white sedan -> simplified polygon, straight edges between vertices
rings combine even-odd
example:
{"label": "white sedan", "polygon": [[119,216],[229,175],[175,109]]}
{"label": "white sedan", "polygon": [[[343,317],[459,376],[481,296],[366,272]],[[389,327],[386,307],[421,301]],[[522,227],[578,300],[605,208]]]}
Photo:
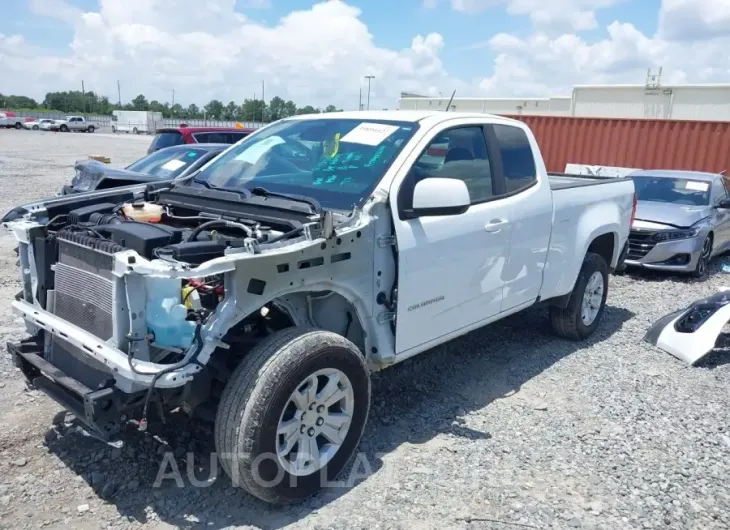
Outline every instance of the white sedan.
{"label": "white sedan", "polygon": [[44,131],[48,131],[52,130],[52,126],[56,123],[57,120],[48,119],[44,119],[40,121],[39,126],[40,130]]}
{"label": "white sedan", "polygon": [[[34,119],[27,121],[23,122],[23,128],[29,130],[39,130],[44,129],[43,126],[45,124],[49,127],[53,120],[49,119]],[[44,130],[48,130],[47,128]]]}

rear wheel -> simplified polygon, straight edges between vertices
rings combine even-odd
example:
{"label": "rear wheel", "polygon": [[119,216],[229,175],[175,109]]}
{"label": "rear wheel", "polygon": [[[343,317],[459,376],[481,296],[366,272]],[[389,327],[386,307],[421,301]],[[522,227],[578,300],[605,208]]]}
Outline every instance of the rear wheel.
{"label": "rear wheel", "polygon": [[95,127],[93,125],[89,125],[87,129],[88,134],[89,133],[93,133],[95,131]]}
{"label": "rear wheel", "polygon": [[330,480],[334,480],[349,462],[357,447],[366,423],[370,404],[370,382],[368,369],[361,353],[352,343],[340,335],[316,329],[295,327],[282,330],[266,338],[251,351],[234,372],[223,393],[216,417],[215,441],[221,464],[235,485],[240,485],[249,493],[265,501],[277,504],[288,504],[297,502],[317,492]]}
{"label": "rear wheel", "polygon": [[32,128],[32,130],[36,131],[39,130],[39,126],[37,125],[33,125]]}
{"label": "rear wheel", "polygon": [[551,324],[555,333],[560,336],[572,340],[582,340],[591,335],[599,323],[604,311],[608,288],[608,266],[603,257],[594,253],[587,253],[566,308],[550,307],[550,316]]}
{"label": "rear wheel", "polygon": [[133,133],[135,134],[139,134],[139,132],[137,128],[135,128],[137,127],[133,128]]}
{"label": "rear wheel", "polygon": [[706,279],[708,275],[711,258],[713,242],[713,239],[711,233],[704,239],[699,259],[694,270],[691,274],[693,278],[700,279]]}
{"label": "rear wheel", "polygon": [[20,122],[16,122],[15,125],[15,129],[20,130],[22,127],[22,123]]}

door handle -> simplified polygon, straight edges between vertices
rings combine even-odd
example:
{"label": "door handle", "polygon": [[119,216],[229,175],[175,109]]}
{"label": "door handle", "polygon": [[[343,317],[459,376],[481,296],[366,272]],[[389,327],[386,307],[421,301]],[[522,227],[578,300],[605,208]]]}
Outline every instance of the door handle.
{"label": "door handle", "polygon": [[492,219],[489,223],[485,225],[485,230],[492,233],[500,231],[500,230],[509,223],[506,219]]}

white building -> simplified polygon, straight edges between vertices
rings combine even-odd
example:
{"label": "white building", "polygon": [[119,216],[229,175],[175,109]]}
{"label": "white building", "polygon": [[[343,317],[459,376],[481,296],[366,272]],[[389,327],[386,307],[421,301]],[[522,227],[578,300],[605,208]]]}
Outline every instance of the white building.
{"label": "white building", "polygon": [[[716,121],[730,121],[730,84],[709,84],[663,85],[659,83],[659,77],[649,74],[645,85],[583,85],[574,87],[571,96],[561,96],[546,98],[453,98],[450,110],[515,115],[543,115],[589,117],[666,119]],[[401,110],[445,110],[450,98],[439,97],[435,98],[403,93],[398,103]]]}

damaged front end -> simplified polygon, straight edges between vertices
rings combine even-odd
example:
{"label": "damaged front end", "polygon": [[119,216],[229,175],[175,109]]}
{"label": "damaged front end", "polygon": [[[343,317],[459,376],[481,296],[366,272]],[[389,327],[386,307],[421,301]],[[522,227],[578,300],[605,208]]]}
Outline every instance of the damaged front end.
{"label": "damaged front end", "polygon": [[694,365],[713,350],[724,327],[730,320],[730,290],[724,290],[714,295],[694,302],[689,307],[683,310],[673,312],[663,317],[650,328],[644,336],[644,340],[690,365]]}
{"label": "damaged front end", "polygon": [[[149,412],[179,407],[191,414],[211,415],[215,401],[237,361],[259,338],[288,325],[313,324],[311,300],[297,292],[338,293],[351,304],[356,322],[373,311],[366,301],[372,299],[374,222],[361,212],[335,223],[331,211],[312,213],[307,207],[275,209],[276,201],[269,200],[265,210],[254,202],[243,205],[229,194],[212,191],[171,190],[156,192],[152,201],[107,203],[100,199],[93,205],[68,210],[45,221],[31,215],[4,221],[16,237],[23,288],[12,305],[25,320],[30,337],[7,348],[31,384],[48,394],[85,424],[91,434],[109,442],[131,421],[145,430]],[[359,327],[363,350],[368,331]]]}

